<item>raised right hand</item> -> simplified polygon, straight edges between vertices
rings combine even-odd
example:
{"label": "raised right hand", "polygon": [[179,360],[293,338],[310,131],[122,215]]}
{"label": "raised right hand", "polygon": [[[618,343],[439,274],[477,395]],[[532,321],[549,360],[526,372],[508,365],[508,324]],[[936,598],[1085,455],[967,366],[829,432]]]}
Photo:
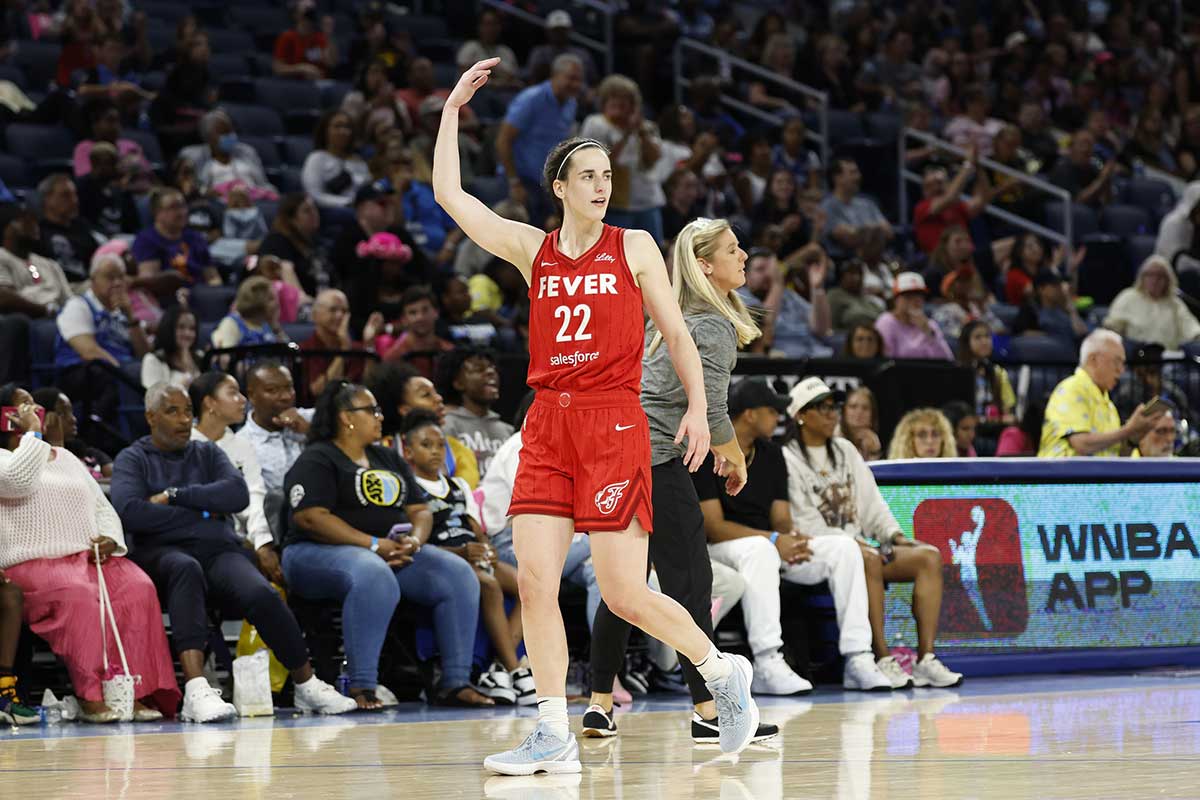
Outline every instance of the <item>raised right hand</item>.
{"label": "raised right hand", "polygon": [[32,403],[23,403],[17,409],[17,414],[13,415],[9,414],[9,420],[14,427],[23,433],[30,432],[37,432],[39,433],[43,431],[41,419],[36,414],[37,405]]}
{"label": "raised right hand", "polygon": [[1134,440],[1139,440],[1144,437],[1166,411],[1166,407],[1161,405],[1156,412],[1150,415],[1143,413],[1148,404],[1144,403],[1138,406],[1130,416],[1125,426],[1128,434],[1126,438]]}
{"label": "raised right hand", "polygon": [[500,63],[501,58],[495,57],[477,62],[464,72],[446,100],[444,105],[448,109],[457,109],[469,103],[477,91],[486,84],[491,75],[491,70]]}

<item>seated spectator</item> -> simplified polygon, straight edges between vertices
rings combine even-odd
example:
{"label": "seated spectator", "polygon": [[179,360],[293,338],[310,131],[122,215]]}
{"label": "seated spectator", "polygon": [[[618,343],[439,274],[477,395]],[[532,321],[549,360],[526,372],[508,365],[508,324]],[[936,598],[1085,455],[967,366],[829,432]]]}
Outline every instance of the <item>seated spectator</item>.
{"label": "seated spectator", "polygon": [[875,297],[885,306],[891,300],[896,273],[903,269],[900,262],[886,258],[887,239],[881,229],[875,228],[870,230],[867,234],[861,237],[855,250],[855,256],[863,263],[863,290],[865,294]]}
{"label": "seated spectator", "polygon": [[[533,705],[536,701],[532,675],[527,663],[521,664],[515,650],[523,637],[516,567],[501,561],[481,525],[482,516],[470,486],[462,479],[443,474],[446,446],[436,415],[429,411],[414,411],[405,420],[404,453],[417,484],[426,492],[434,526],[428,541],[470,563],[480,586],[480,612],[497,660],[484,669],[478,681],[479,690],[499,703]],[[505,596],[512,598],[512,608],[506,612]]]}
{"label": "seated spectator", "polygon": [[875,327],[883,339],[885,354],[891,358],[917,358],[953,360],[953,354],[940,329],[925,313],[926,285],[921,275],[911,272],[905,272],[895,276],[893,309],[882,314],[875,322]]}
{"label": "seated spectator", "polygon": [[513,50],[502,42],[503,36],[503,20],[499,11],[491,8],[484,8],[479,14],[477,28],[477,38],[464,43],[458,51],[455,61],[461,74],[478,62],[492,58],[499,58],[500,62],[493,68],[488,83],[497,88],[506,89],[520,88],[521,82],[518,76],[519,62]]}
{"label": "seated spectator", "polygon": [[[948,174],[943,166],[926,166],[923,178],[923,198],[916,206],[914,212],[914,235],[922,251],[926,253],[933,253],[942,239],[944,232],[951,227],[967,228],[971,219],[979,215],[988,202],[984,173],[978,171],[977,155],[973,152],[971,160],[964,163],[952,181],[947,182]],[[973,197],[969,203],[960,199],[969,179],[976,174]]]}
{"label": "seated spectator", "polygon": [[1010,265],[1005,275],[1004,299],[1007,304],[1019,306],[1025,304],[1034,292],[1033,280],[1040,271],[1053,269],[1050,259],[1049,252],[1044,243],[1036,234],[1026,232],[1018,235],[1014,241]]}
{"label": "seated spectator", "polygon": [[807,129],[803,116],[793,115],[785,121],[780,133],[780,143],[773,147],[773,160],[776,167],[789,170],[795,178],[798,185],[805,188],[820,186],[823,166],[817,153],[806,145]]}
{"label": "seated spectator", "polygon": [[382,4],[372,3],[359,7],[358,28],[351,42],[347,59],[350,64],[360,65],[378,62],[387,67],[389,80],[397,84],[402,84],[408,66],[415,57],[415,49],[410,32],[406,26],[393,23]]}
{"label": "seated spectator", "polygon": [[[450,89],[437,87],[433,62],[425,57],[414,58],[408,68],[406,88],[396,90],[395,97],[397,101],[403,102],[408,119],[415,124],[420,117],[420,107],[425,100],[431,97],[444,99],[450,95]],[[463,114],[470,107],[464,106],[460,111],[461,118],[460,126],[468,127],[468,119],[474,124],[475,118],[474,112]]]}
{"label": "seated spectator", "polygon": [[573,28],[573,22],[568,10],[557,9],[547,14],[545,20],[545,43],[534,46],[530,52],[525,69],[525,77],[529,84],[541,83],[550,77],[552,64],[559,55],[568,54],[576,56],[583,65],[585,84],[592,86],[596,85],[599,76],[596,64],[589,50],[572,43],[570,38]]}
{"label": "seated spectator", "polygon": [[265,512],[266,489],[254,447],[249,442],[234,435],[231,426],[241,426],[246,418],[246,397],[240,392],[236,378],[226,373],[212,370],[198,377],[187,390],[197,418],[191,434],[192,441],[215,443],[244,478],[249,496],[249,503],[245,508],[232,514],[235,531],[255,552],[260,569],[269,580],[282,587],[284,583],[271,526]]}
{"label": "seated spectator", "polygon": [[1167,408],[1157,420],[1154,426],[1143,435],[1132,455],[1138,458],[1165,457],[1174,457],[1177,432],[1176,417],[1171,409]]}
{"label": "seated spectator", "polygon": [[948,420],[939,410],[932,408],[920,408],[908,412],[901,419],[894,432],[889,446],[888,459],[956,458],[957,453],[954,431]]}
{"label": "seated spectator", "polygon": [[496,325],[481,316],[476,316],[472,310],[472,299],[468,282],[456,274],[443,279],[435,289],[440,310],[435,329],[438,336],[454,343],[465,343],[485,347],[493,345],[496,341],[499,332]]}
{"label": "seated spectator", "polygon": [[238,713],[203,676],[204,653],[209,637],[208,602],[210,598],[229,616],[248,619],[294,681],[296,707],[303,711],[338,715],[358,706],[314,675],[301,629],[289,609],[263,574],[277,568],[266,548],[258,551],[257,565],[225,516],[244,510],[251,502],[245,479],[215,443],[191,440],[193,415],[189,396],[179,387],[156,383],[146,394],[146,419],[152,432],[118,454],[112,484],[113,504],[134,541],[133,558],[158,586],[171,618],[173,644],[182,668],[185,684],[182,720],[208,722],[232,718]]}
{"label": "seated spectator", "polygon": [[763,309],[765,315],[761,322],[762,336],[749,347],[754,352],[781,351],[787,358],[824,358],[832,355],[832,349],[822,340],[830,331],[830,311],[823,287],[829,260],[818,249],[815,260],[807,264],[807,280],[810,287],[811,302],[786,285],[784,273],[774,253],[760,248],[751,250],[747,264],[745,285],[737,291],[748,308]]}
{"label": "seated spectator", "polygon": [[[33,252],[40,242],[40,227],[35,213],[17,204],[0,205],[0,235],[4,243],[0,251],[0,313],[7,315],[22,315],[34,318],[54,317],[73,295],[65,275],[58,264]],[[15,340],[8,339],[0,352],[14,353]],[[21,345],[23,352],[29,347]]]}
{"label": "seated spectator", "polygon": [[[469,238],[464,237],[458,246],[454,262],[454,273],[466,280],[482,272],[496,258]],[[491,210],[503,218],[529,224],[529,215],[523,204],[507,197],[492,206]]]}
{"label": "seated spectator", "polygon": [[[252,365],[246,375],[246,393],[251,404],[251,412],[237,435],[253,445],[259,461],[268,495],[268,503],[272,492],[278,498],[282,496],[284,477],[304,448],[314,410],[297,408],[295,387],[289,369],[275,362],[260,360]],[[268,509],[268,520],[273,517]]]}
{"label": "seated spectator", "polygon": [[[794,80],[796,73],[796,44],[794,38],[784,31],[770,35],[761,51],[760,66],[785,80]],[[769,83],[756,77],[749,81],[746,94],[747,101],[756,108],[771,113],[795,114],[799,111],[795,103],[801,102],[801,97],[788,98],[789,92],[776,89],[778,85],[773,82]],[[777,94],[773,94],[768,89],[775,89]]]}
{"label": "seated spectator", "polygon": [[211,54],[209,38],[199,30],[184,36],[178,43],[179,53],[172,68],[168,71],[163,89],[157,95],[149,110],[150,116],[161,136],[165,133],[178,136],[188,135],[194,136],[200,116],[214,105],[218,98],[218,90],[210,70],[209,62]]}
{"label": "seated spectator", "polygon": [[962,95],[963,112],[951,119],[942,134],[955,145],[962,149],[972,150],[985,157],[991,157],[993,146],[993,140],[1003,125],[1002,121],[989,116],[990,106],[986,89],[982,86],[976,85],[965,90]]}
{"label": "seated spectator", "polygon": [[1182,179],[1190,182],[1200,179],[1200,105],[1191,105],[1183,112],[1179,139],[1176,145],[1174,154],[1177,164],[1176,174]]}
{"label": "seated spectator", "polygon": [[[815,562],[833,541],[857,545],[849,550],[865,567],[863,590],[839,588],[830,576],[841,639],[840,650],[848,658],[844,683],[847,688],[878,689],[878,682],[859,680],[855,687],[851,680],[856,655],[866,655],[858,669],[867,674],[882,673],[891,688],[957,686],[964,676],[947,669],[933,654],[942,599],[942,559],[937,548],[905,536],[880,493],[870,469],[851,444],[835,436],[840,393],[831,391],[818,377],[804,379],[791,390],[788,410],[792,423],[783,450],[787,488],[789,522],[805,532]],[[913,596],[922,600],[912,606],[918,632],[917,663],[913,665],[911,677],[895,660],[884,632],[883,603],[875,601],[868,604],[866,594],[881,599],[891,582],[913,582]],[[793,565],[783,573],[789,580],[799,569]]]}
{"label": "seated spectator", "polygon": [[399,454],[375,443],[382,434],[382,410],[369,390],[340,380],[328,385],[318,402],[309,445],[287,473],[286,491],[292,516],[284,543],[283,568],[289,586],[298,587],[305,597],[341,601],[345,647],[350,667],[350,694],[358,708],[376,710],[383,707],[376,695],[378,663],[393,611],[402,596],[431,609],[442,670],[437,702],[466,706],[490,706],[494,703],[469,684],[472,654],[480,601],[479,583],[468,562],[438,547],[428,546],[434,520],[426,495]]}
{"label": "seated spectator", "polygon": [[287,274],[286,263],[290,263],[299,285],[307,295],[315,297],[321,286],[328,285],[331,280],[324,257],[317,245],[317,236],[320,226],[320,214],[312,198],[302,192],[294,192],[282,197],[270,231],[259,244],[257,251],[258,257],[275,256],[285,263],[284,270]]}
{"label": "seated spectator", "polygon": [[[1029,186],[1011,175],[1003,173],[996,169],[985,168],[985,173],[992,188],[989,194],[993,205],[1019,216],[1034,219],[1040,217],[1040,200],[1037,193]],[[1032,175],[1036,174],[1040,165],[1032,154],[1022,147],[1023,135],[1021,128],[1012,124],[1006,124],[996,135],[993,141],[993,152],[990,158],[1001,165],[1017,172]]]}
{"label": "seated spectator", "polygon": [[848,330],[841,355],[843,358],[852,359],[871,360],[883,358],[887,355],[883,338],[878,329],[873,325],[855,324]]}
{"label": "seated spectator", "polygon": [[415,260],[413,248],[391,232],[381,232],[373,235],[365,241],[360,242],[356,249],[357,257],[367,261],[367,270],[353,277],[349,289],[350,304],[352,315],[352,327],[358,320],[364,320],[374,313],[380,313],[388,323],[398,325],[403,317],[403,297],[405,292],[414,286],[422,284],[427,276],[412,269],[413,265],[424,263]]}
{"label": "seated spectator", "polygon": [[807,77],[806,83],[817,89],[828,92],[830,108],[861,112],[866,110],[866,106],[855,84],[854,73],[849,61],[849,48],[844,38],[832,33],[820,35],[816,43],[817,56],[815,69]]}
{"label": "seated spectator", "polygon": [[945,301],[935,307],[932,316],[948,341],[955,341],[959,338],[962,328],[971,321],[984,321],[990,329],[999,333],[1004,331],[1004,326],[986,305],[986,299],[979,295],[983,290],[977,274],[972,267],[962,267],[942,277],[941,294]]}
{"label": "seated spectator", "polygon": [[975,251],[974,244],[967,229],[961,226],[956,225],[944,228],[938,241],[930,256],[928,265],[923,276],[934,298],[945,298],[940,288],[947,276],[956,273],[968,279],[970,286],[968,293],[971,298],[981,302],[990,296],[987,278],[979,273],[974,256]]}
{"label": "seated spectator", "polygon": [[55,363],[61,387],[69,394],[81,397],[91,395],[93,407],[102,419],[112,419],[115,414],[118,400],[117,383],[111,379],[96,381],[96,374],[88,369],[87,363],[100,360],[120,369],[138,363],[150,348],[145,332],[134,319],[129,292],[129,284],[123,259],[107,253],[92,260],[90,287],[85,294],[71,297],[58,315]]}
{"label": "seated spectator", "polygon": [[287,341],[287,337],[279,321],[279,303],[270,281],[260,276],[253,276],[246,279],[238,288],[233,310],[223,318],[212,334],[212,346],[217,349],[273,343]]}
{"label": "seated spectator", "polygon": [[1190,271],[1200,270],[1200,245],[1195,234],[1200,227],[1200,181],[1194,181],[1185,186],[1175,207],[1163,218],[1158,231],[1155,247],[1155,254],[1167,259],[1179,274]]}
{"label": "seated spectator", "polygon": [[1133,358],[1132,380],[1120,382],[1113,399],[1119,414],[1127,418],[1137,406],[1157,398],[1169,403],[1173,407],[1176,420],[1186,422],[1191,428],[1194,417],[1187,395],[1179,384],[1163,375],[1163,359],[1164,349],[1162,345],[1150,343],[1138,347]]}
{"label": "seated spectator", "polygon": [[761,199],[751,212],[752,234],[758,239],[767,226],[780,225],[785,240],[779,251],[785,257],[808,245],[817,243],[821,233],[821,221],[808,218],[799,209],[796,180],[791,170],[775,167],[771,172]]}
{"label": "seated spectator", "polygon": [[319,31],[315,0],[300,0],[295,6],[292,15],[294,27],[281,33],[276,40],[273,53],[273,71],[276,76],[309,80],[321,80],[338,64],[338,51],[334,33],[334,18],[327,15],[320,20]]}
{"label": "seated spectator", "polygon": [[438,336],[436,330],[439,314],[434,293],[426,286],[413,286],[406,290],[400,303],[401,315],[397,321],[402,332],[382,355],[384,361],[406,361],[414,366],[426,377],[433,379],[434,367],[438,355],[454,350],[454,345]]}
{"label": "seated spectator", "polygon": [[812,691],[812,684],[793,671],[784,658],[780,612],[779,583],[781,575],[791,582],[806,584],[828,581],[833,594],[840,634],[839,649],[848,660],[843,682],[846,689],[874,690],[892,687],[870,656],[867,591],[863,573],[863,558],[850,538],[818,537],[799,532],[789,507],[789,472],[783,450],[769,440],[789,399],[772,391],[764,382],[747,378],[732,388],[728,408],[737,441],[746,457],[748,480],[743,490],[731,497],[714,469],[712,453],[692,476],[699,500],[712,559],[740,572],[746,584],[741,603],[749,647],[754,655],[754,694],[790,695]]}
{"label": "seated spectator", "polygon": [[92,169],[77,181],[79,213],[100,236],[110,239],[123,233],[135,233],[140,225],[140,218],[130,187],[129,175],[119,169],[117,149],[107,142],[100,142],[93,147],[89,156]]}
{"label": "seated spectator", "polygon": [[954,436],[954,442],[958,457],[963,458],[974,458],[978,456],[974,443],[979,419],[969,404],[959,400],[955,400],[942,406],[941,411],[950,423]]}
{"label": "seated spectator", "polygon": [[1059,159],[1059,147],[1052,127],[1047,117],[1046,110],[1042,103],[1035,99],[1027,99],[1019,106],[1016,122],[1021,131],[1023,144],[1040,166],[1040,172],[1049,173],[1054,169]]}
{"label": "seated spectator", "polygon": [[106,452],[90,445],[78,436],[77,422],[70,398],[55,386],[44,386],[32,392],[34,402],[46,410],[45,420],[43,426],[45,441],[55,447],[65,448],[78,458],[97,481],[105,482],[111,478],[113,460]]}
{"label": "seated spectator", "polygon": [[1049,181],[1071,193],[1073,202],[1089,206],[1098,210],[1112,200],[1112,178],[1117,168],[1116,159],[1110,159],[1101,168],[1094,165],[1092,156],[1095,140],[1091,133],[1084,128],[1073,133],[1066,155],[1059,160],[1049,175]]}
{"label": "seated spectator", "polygon": [[70,176],[64,173],[57,173],[46,178],[37,185],[42,214],[39,224],[41,239],[38,249],[39,254],[56,261],[72,285],[87,281],[89,265],[97,248],[102,242],[102,238],[95,233],[90,224],[79,215],[79,200],[76,188]]}
{"label": "seated spectator", "polygon": [[71,83],[78,96],[86,101],[96,98],[112,98],[123,114],[130,117],[136,117],[141,104],[154,98],[154,94],[140,87],[141,76],[134,72],[122,69],[126,51],[125,43],[119,33],[103,32],[93,42],[93,61],[87,68],[72,75]]}
{"label": "seated spectator", "polygon": [[860,194],[862,175],[856,162],[851,158],[840,157],[834,158],[830,170],[831,193],[820,204],[826,216],[824,231],[826,246],[835,257],[853,253],[862,237],[869,235],[872,230],[881,232],[885,241],[892,239],[893,232],[882,212],[874,201]]}
{"label": "seated spectator", "polygon": [[742,139],[740,146],[743,168],[735,175],[733,183],[741,208],[746,211],[752,211],[763,201],[773,169],[771,143],[764,134],[755,132],[747,135]]}
{"label": "seated spectator", "polygon": [[906,99],[915,100],[921,91],[922,72],[920,67],[912,61],[913,47],[913,35],[897,24],[888,33],[877,56],[864,62],[856,82],[859,91],[872,101],[872,107],[894,107]]}
{"label": "seated spectator", "polygon": [[528,285],[519,270],[514,265],[497,258],[492,258],[485,266],[482,272],[471,276],[468,280],[468,289],[470,297],[470,311],[472,319],[490,324],[498,331],[500,342],[516,350],[514,331],[522,314],[527,314],[529,305]]}
{"label": "seated spectator", "polygon": [[[6,509],[0,524],[0,565],[5,577],[0,592],[10,596],[9,581],[23,594],[23,613],[31,628],[65,662],[84,722],[113,723],[120,719],[119,712],[105,705],[102,687],[103,672],[96,613],[98,588],[97,574],[90,564],[98,555],[124,647],[121,655],[111,641],[107,655],[110,664],[128,658],[130,673],[140,676],[134,708],[134,721],[150,722],[174,715],[180,696],[162,622],[162,613],[152,582],[133,562],[123,557],[129,553],[120,519],[85,466],[69,451],[44,441],[36,406],[28,392],[11,383],[0,387],[0,406],[18,409],[8,421],[13,430],[0,441],[0,493]],[[30,722],[17,701],[12,673],[12,653],[0,653],[0,662],[7,655],[8,675],[0,675],[0,708],[12,722]]]}
{"label": "seated spectator", "polygon": [[658,243],[663,243],[662,208],[666,201],[656,167],[662,152],[661,141],[654,123],[644,119],[642,95],[637,85],[624,75],[609,75],[596,90],[599,112],[588,116],[580,129],[580,136],[598,141],[609,150],[613,170],[616,175],[609,198],[606,223],[620,227],[648,230]]}
{"label": "seated spectator", "polygon": [[1022,306],[1013,325],[1013,335],[1045,335],[1057,340],[1065,347],[1073,349],[1088,332],[1087,324],[1082,320],[1075,305],[1070,283],[1052,270],[1043,270],[1034,277],[1034,292]]}
{"label": "seated spectator", "polygon": [[446,418],[442,428],[447,435],[459,438],[475,453],[481,476],[485,475],[492,457],[502,443],[512,435],[512,426],[502,420],[492,408],[499,398],[499,374],[494,359],[488,351],[465,347],[449,351],[438,361],[436,387],[447,403]]}
{"label": "seated spectator", "polygon": [[663,185],[666,202],[662,210],[664,240],[672,243],[683,228],[691,221],[699,216],[699,202],[704,190],[700,177],[692,170],[682,167],[670,174]]}
{"label": "seated spectator", "polygon": [[997,444],[996,457],[1037,457],[1044,419],[1045,402],[1030,400],[1018,423],[1007,426],[1002,430]]}
{"label": "seated spectator", "polygon": [[[301,352],[326,350],[361,351],[373,346],[377,334],[383,331],[385,320],[378,312],[371,315],[361,333],[361,340],[353,341],[350,334],[350,310],[346,295],[341,290],[327,289],[318,295],[312,307],[313,335],[299,345]],[[340,356],[306,356],[303,361],[304,385],[312,398],[318,397],[331,380],[345,380],[356,383],[361,382],[366,364],[366,358],[347,358]]]}
{"label": "seated spectator", "polygon": [[199,133],[205,144],[188,147],[182,154],[192,162],[201,192],[227,200],[231,189],[238,184],[246,186],[253,201],[278,199],[278,191],[268,180],[258,152],[250,145],[240,142],[232,119],[224,109],[218,108],[205,114],[199,121]]}
{"label": "seated spectator", "polygon": [[425,377],[409,364],[401,362],[375,364],[369,371],[367,378],[368,386],[379,401],[384,413],[384,434],[381,443],[396,450],[397,454],[403,454],[402,426],[404,418],[415,410],[425,410],[435,413],[447,443],[445,466],[446,474],[464,479],[474,489],[480,485],[480,472],[474,452],[457,437],[444,434],[446,407],[432,380]]}
{"label": "seated spectator", "polygon": [[1145,413],[1146,403],[1136,407],[1123,426],[1116,408],[1109,395],[1117,386],[1126,364],[1125,350],[1120,336],[1110,330],[1099,329],[1088,335],[1081,345],[1079,366],[1072,375],[1058,384],[1047,401],[1038,454],[1042,458],[1085,456],[1111,457],[1121,455],[1123,443],[1140,440],[1154,425],[1162,413],[1161,409],[1149,414]]}
{"label": "seated spectator", "polygon": [[267,234],[267,225],[261,210],[250,200],[250,186],[235,180],[228,187],[226,206],[219,235],[209,246],[212,259],[230,272],[248,265],[248,259],[255,258],[260,244]]}
{"label": "seated spectator", "polygon": [[1135,122],[1133,135],[1120,156],[1124,162],[1134,166],[1138,164],[1168,173],[1177,172],[1178,166],[1172,149],[1166,138],[1163,116],[1157,109],[1144,108]]}
{"label": "seated spectator", "polygon": [[431,173],[423,175],[424,180],[417,177],[415,170],[415,161],[410,151],[403,150],[390,160],[386,180],[390,180],[400,197],[405,226],[419,247],[433,257],[438,265],[449,265],[453,259],[459,243],[465,236],[450,216],[435,200],[431,183]]}
{"label": "seated spectator", "polygon": [[322,210],[349,208],[353,203],[358,189],[370,181],[370,173],[366,162],[358,155],[352,119],[344,111],[334,110],[325,112],[318,122],[314,136],[314,149],[306,158],[302,169],[301,180],[305,191]]}
{"label": "seated spectator", "polygon": [[400,96],[390,77],[391,69],[383,59],[374,59],[367,62],[356,81],[355,90],[347,94],[342,100],[341,109],[350,115],[357,130],[365,131],[374,119],[386,119],[402,132],[412,132],[416,118]]}
{"label": "seated spectator", "polygon": [[193,380],[200,375],[199,364],[202,354],[197,345],[197,322],[195,314],[185,306],[177,305],[164,312],[155,334],[154,349],[146,353],[141,363],[141,383],[146,389],[157,383],[164,382],[186,389]]}
{"label": "seated spectator", "polygon": [[874,393],[867,386],[861,386],[847,393],[839,422],[835,434],[851,441],[866,461],[877,460],[882,454],[882,447],[878,436],[879,422],[878,402]]}
{"label": "seated spectator", "polygon": [[1104,321],[1104,326],[1134,341],[1162,344],[1166,349],[1177,350],[1185,343],[1200,340],[1200,323],[1178,295],[1178,281],[1169,263],[1160,256],[1149,256],[1140,267],[1134,285],[1121,291],[1114,300]]}
{"label": "seated spectator", "polygon": [[132,287],[145,289],[162,301],[169,298],[178,288],[202,282],[211,285],[222,285],[221,276],[212,263],[206,238],[188,227],[189,218],[188,207],[183,194],[177,189],[166,187],[151,191],[149,204],[152,224],[137,235],[132,246],[133,256],[137,264],[137,277]]}
{"label": "seated spectator", "polygon": [[144,188],[139,177],[151,175],[151,167],[140,145],[133,140],[121,137],[121,113],[111,100],[99,98],[88,101],[84,109],[85,117],[91,133],[91,139],[82,139],[75,147],[72,161],[75,178],[87,176],[93,168],[90,158],[91,151],[100,143],[106,143],[116,148],[119,172],[124,175],[130,175],[130,181],[137,188]]}
{"label": "seated spectator", "polygon": [[975,376],[975,414],[982,420],[1010,425],[1015,422],[1016,399],[1007,370],[1000,365],[992,362],[994,343],[989,325],[984,320],[974,320],[964,324],[958,339],[957,363],[971,369]]}
{"label": "seated spectator", "polygon": [[[406,146],[403,136],[399,131],[391,131],[384,139],[379,153],[387,158],[393,172],[402,163],[405,155],[410,156],[410,162],[422,164],[422,174],[428,167],[428,175],[421,175],[421,183],[431,185],[435,145],[445,104],[444,98],[433,96],[421,101],[413,135]],[[486,151],[484,143],[479,140],[482,134],[477,119],[460,114],[468,105],[459,108],[460,118],[458,139],[460,176],[465,185],[469,185],[475,178],[491,172],[493,155],[489,142]]]}
{"label": "seated spectator", "polygon": [[843,262],[838,274],[838,285],[828,292],[828,299],[831,316],[831,323],[833,331],[844,331],[852,328],[873,326],[876,319],[882,314],[886,307],[877,297],[865,294],[863,290],[863,263],[857,259],[849,259]]}

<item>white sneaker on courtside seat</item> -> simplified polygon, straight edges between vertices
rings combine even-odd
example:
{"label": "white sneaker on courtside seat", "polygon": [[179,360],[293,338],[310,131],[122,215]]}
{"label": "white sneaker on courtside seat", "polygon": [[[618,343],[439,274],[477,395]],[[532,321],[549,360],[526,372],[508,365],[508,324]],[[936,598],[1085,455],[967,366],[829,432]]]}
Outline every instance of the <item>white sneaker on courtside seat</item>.
{"label": "white sneaker on courtside seat", "polygon": [[313,675],[308,681],[295,685],[294,699],[295,707],[302,712],[330,715],[343,714],[357,710],[358,706],[356,699],[341,694],[332,686]]}
{"label": "white sneaker on courtside seat", "polygon": [[898,662],[894,656],[890,655],[876,661],[876,668],[888,679],[892,689],[905,689],[913,686],[913,679]]}
{"label": "white sneaker on courtside seat", "polygon": [[934,654],[928,653],[913,666],[913,682],[915,687],[928,687],[947,688],[960,685],[963,680],[963,675],[950,670],[941,663]]}
{"label": "white sneaker on courtside seat", "polygon": [[223,701],[220,690],[213,688],[204,677],[197,677],[185,683],[185,692],[180,718],[184,721],[203,723],[225,720],[237,717],[238,713],[233,704]]}
{"label": "white sneaker on courtside seat", "polygon": [[843,687],[850,690],[867,691],[890,691],[894,688],[892,680],[877,666],[872,653],[864,652],[853,655],[845,661],[843,677]]}
{"label": "white sneaker on courtside seat", "polygon": [[756,694],[775,695],[793,695],[811,692],[814,687],[811,683],[794,672],[787,663],[782,653],[776,652],[756,657],[753,667],[752,691]]}

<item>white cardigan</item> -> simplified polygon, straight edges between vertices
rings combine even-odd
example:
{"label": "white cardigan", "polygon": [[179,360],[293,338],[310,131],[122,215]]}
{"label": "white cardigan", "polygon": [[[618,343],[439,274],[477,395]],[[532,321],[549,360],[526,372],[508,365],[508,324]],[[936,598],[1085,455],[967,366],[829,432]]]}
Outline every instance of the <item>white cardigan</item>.
{"label": "white cardigan", "polygon": [[831,441],[837,455],[837,465],[826,475],[820,475],[805,460],[800,451],[802,443],[795,440],[783,449],[788,472],[788,488],[793,524],[800,533],[811,535],[846,535],[856,538],[873,538],[880,541],[890,541],[902,530],[879,491],[872,472],[855,447],[847,439],[835,438]]}
{"label": "white cardigan", "polygon": [[112,539],[118,545],[114,555],[124,556],[127,550],[120,519],[87,468],[69,451],[51,446],[31,433],[26,433],[14,451],[0,449],[0,569],[35,559],[60,558],[92,550],[92,539],[101,536]]}
{"label": "white cardigan", "polygon": [[[255,550],[274,541],[271,529],[265,514],[264,503],[267,491],[253,443],[234,435],[230,429],[226,428],[221,438],[214,442],[242,474],[248,488],[250,500],[248,507],[233,515],[236,533],[249,541]],[[195,441],[211,441],[194,426],[190,438]]]}

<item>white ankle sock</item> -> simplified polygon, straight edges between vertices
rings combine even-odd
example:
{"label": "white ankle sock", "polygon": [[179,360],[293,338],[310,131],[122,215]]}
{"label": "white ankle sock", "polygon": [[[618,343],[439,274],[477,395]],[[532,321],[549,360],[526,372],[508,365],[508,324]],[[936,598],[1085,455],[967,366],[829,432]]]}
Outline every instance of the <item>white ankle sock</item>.
{"label": "white ankle sock", "polygon": [[707,655],[699,662],[694,665],[706,682],[724,679],[732,673],[732,664],[720,654],[716,647],[712,645]]}
{"label": "white ankle sock", "polygon": [[205,677],[202,676],[188,680],[185,684],[185,695],[200,690],[211,687],[210,685]]}
{"label": "white ankle sock", "polygon": [[569,737],[569,726],[566,697],[546,697],[539,698],[537,704],[539,722],[547,726],[553,734],[564,741]]}

